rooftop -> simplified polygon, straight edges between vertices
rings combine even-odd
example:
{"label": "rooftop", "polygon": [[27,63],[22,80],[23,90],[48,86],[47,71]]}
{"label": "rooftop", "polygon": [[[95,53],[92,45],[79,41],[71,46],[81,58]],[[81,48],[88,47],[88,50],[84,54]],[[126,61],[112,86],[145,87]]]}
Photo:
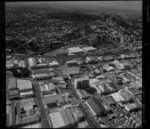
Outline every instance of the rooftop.
{"label": "rooftop", "polygon": [[32,89],[32,84],[30,80],[17,79],[17,88],[18,86],[19,90],[23,90]]}
{"label": "rooftop", "polygon": [[60,113],[61,112],[52,112],[54,113],[50,113],[49,116],[50,117],[52,122],[53,128],[58,128],[66,126],[65,125],[65,123]]}
{"label": "rooftop", "polygon": [[84,52],[81,48],[77,47],[70,47],[72,48],[68,48],[68,52],[71,53],[75,53]]}

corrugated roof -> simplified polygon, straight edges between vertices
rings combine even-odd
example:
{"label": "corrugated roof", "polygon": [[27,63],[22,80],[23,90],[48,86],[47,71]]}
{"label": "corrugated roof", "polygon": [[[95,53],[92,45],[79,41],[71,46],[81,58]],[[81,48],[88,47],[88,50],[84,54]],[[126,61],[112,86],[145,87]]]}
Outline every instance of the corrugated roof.
{"label": "corrugated roof", "polygon": [[74,124],[75,122],[75,121],[71,113],[67,108],[66,110],[64,110],[67,116],[70,121],[71,124]]}
{"label": "corrugated roof", "polygon": [[70,53],[73,53],[84,52],[81,48],[77,47],[70,47],[72,48],[68,48],[68,52]]}
{"label": "corrugated roof", "polygon": [[66,126],[65,125],[65,123],[60,113],[61,112],[52,112],[54,113],[50,113],[49,116],[50,117],[52,122],[53,128],[58,128]]}
{"label": "corrugated roof", "polygon": [[33,115],[31,116],[23,117],[22,120],[22,124],[25,124],[33,122],[39,121],[39,117],[37,115]]}
{"label": "corrugated roof", "polygon": [[82,47],[83,50],[88,51],[96,50],[96,48],[90,46],[88,47]]}
{"label": "corrugated roof", "polygon": [[21,90],[23,90],[32,89],[32,85],[31,81],[27,80],[19,79],[17,79],[17,86],[21,92]]}
{"label": "corrugated roof", "polygon": [[62,110],[60,111],[61,115],[62,116],[66,126],[71,124],[64,110]]}

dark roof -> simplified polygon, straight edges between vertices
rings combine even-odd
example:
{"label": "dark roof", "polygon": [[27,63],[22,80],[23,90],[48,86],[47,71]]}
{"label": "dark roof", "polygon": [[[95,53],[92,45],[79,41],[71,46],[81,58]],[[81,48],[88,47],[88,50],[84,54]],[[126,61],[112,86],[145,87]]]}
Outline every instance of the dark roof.
{"label": "dark roof", "polygon": [[92,100],[96,103],[99,108],[100,108],[101,112],[105,112],[106,111],[103,105],[102,106],[102,101],[97,99],[96,97],[92,97]]}
{"label": "dark roof", "polygon": [[96,115],[99,115],[101,112],[100,108],[98,107],[92,99],[88,99],[87,101],[88,105],[92,108]]}

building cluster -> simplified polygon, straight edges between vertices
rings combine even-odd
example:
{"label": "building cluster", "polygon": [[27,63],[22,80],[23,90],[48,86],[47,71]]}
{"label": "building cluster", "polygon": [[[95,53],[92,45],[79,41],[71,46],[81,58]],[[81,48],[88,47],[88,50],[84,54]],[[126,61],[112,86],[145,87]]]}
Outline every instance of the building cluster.
{"label": "building cluster", "polygon": [[140,53],[142,51],[134,51],[128,54],[124,53],[116,56],[116,57],[109,55],[95,55],[93,51],[97,50],[91,47],[81,47],[79,51],[77,46],[73,51],[69,46],[68,53],[74,51],[75,54],[79,53],[83,56],[70,59],[70,57],[75,55],[69,55],[62,63],[60,58],[51,58],[47,56],[31,56],[19,57],[24,61],[14,61],[16,56],[7,58],[6,65],[15,64],[24,62],[26,65],[26,69],[30,70],[30,75],[26,77],[16,77],[12,74],[10,74],[14,69],[16,70],[20,69],[21,64],[16,67],[6,67],[6,73],[7,105],[6,103],[7,111],[7,127],[36,128],[59,128],[70,127],[77,128],[100,127],[141,127],[142,105],[142,63]]}

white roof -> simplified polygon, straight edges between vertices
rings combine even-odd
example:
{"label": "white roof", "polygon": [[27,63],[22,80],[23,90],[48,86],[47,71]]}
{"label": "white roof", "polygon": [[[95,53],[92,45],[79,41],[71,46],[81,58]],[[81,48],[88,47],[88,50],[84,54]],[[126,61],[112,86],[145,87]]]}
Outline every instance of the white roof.
{"label": "white roof", "polygon": [[95,78],[94,79],[90,79],[90,85],[91,83],[94,84],[98,84],[99,82],[99,80]]}
{"label": "white roof", "polygon": [[32,84],[31,81],[27,80],[19,79],[17,79],[17,88],[18,86],[19,90],[23,90],[30,89],[32,88]]}
{"label": "white roof", "polygon": [[59,65],[58,61],[51,61],[53,62],[49,63],[49,65]]}
{"label": "white roof", "polygon": [[73,53],[84,52],[81,48],[77,47],[70,47],[72,48],[68,48],[68,53]]}
{"label": "white roof", "polygon": [[41,123],[34,123],[36,124],[28,125],[27,125],[22,128],[41,128]]}
{"label": "white roof", "polygon": [[54,113],[50,113],[49,116],[50,117],[52,122],[53,128],[58,128],[66,126],[65,125],[65,123],[60,113],[61,112],[52,112]]}
{"label": "white roof", "polygon": [[30,67],[34,66],[35,64],[36,66],[35,58],[29,58],[28,61]]}
{"label": "white roof", "polygon": [[86,51],[89,51],[96,50],[96,48],[90,46],[88,47],[83,47],[82,49]]}
{"label": "white roof", "polygon": [[33,94],[33,91],[30,91],[26,92],[20,92],[20,96],[23,96]]}
{"label": "white roof", "polygon": [[111,94],[111,95],[115,100],[117,102],[124,100],[124,99],[118,92],[116,93]]}

